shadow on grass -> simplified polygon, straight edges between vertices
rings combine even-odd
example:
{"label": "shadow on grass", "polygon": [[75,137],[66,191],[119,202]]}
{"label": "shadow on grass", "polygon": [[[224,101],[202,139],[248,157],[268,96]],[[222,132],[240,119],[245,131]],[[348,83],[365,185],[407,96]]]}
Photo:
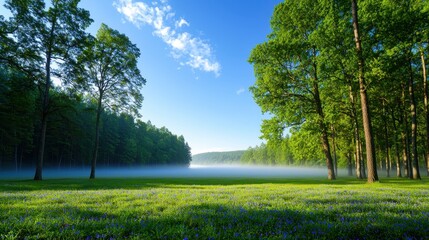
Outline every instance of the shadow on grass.
{"label": "shadow on grass", "polygon": [[44,190],[89,190],[118,189],[133,190],[151,188],[179,188],[190,187],[195,188],[209,186],[221,186],[244,185],[267,184],[282,184],[305,185],[321,184],[336,185],[362,184],[365,181],[353,179],[331,181],[320,178],[313,179],[309,178],[303,179],[259,178],[99,178],[94,180],[82,179],[52,179],[40,181],[26,180],[0,180],[0,191],[21,191]]}
{"label": "shadow on grass", "polygon": [[[429,234],[429,223],[426,215],[415,213],[412,218],[406,214],[384,212],[376,208],[362,209],[362,213],[351,212],[342,207],[331,210],[328,205],[325,210],[295,210],[291,207],[286,206],[281,209],[272,209],[262,204],[241,206],[210,203],[203,203],[183,206],[173,212],[165,213],[160,209],[156,212],[146,211],[140,208],[136,212],[124,210],[117,214],[107,213],[100,210],[68,207],[46,206],[47,214],[36,214],[39,222],[29,224],[12,223],[7,225],[0,223],[1,231],[6,232],[18,233],[17,238],[32,237],[36,236],[49,239],[66,237],[68,239],[114,239],[135,238],[144,239],[426,239]],[[56,212],[61,216],[67,216],[58,221],[50,220],[56,218]]]}
{"label": "shadow on grass", "polygon": [[284,184],[308,186],[318,186],[323,185],[332,186],[361,185],[362,187],[373,186],[380,187],[384,186],[388,187],[397,186],[403,188],[413,188],[417,189],[427,187],[428,178],[423,178],[423,180],[414,180],[394,178],[389,178],[381,179],[380,183],[371,184],[367,184],[365,180],[361,180],[350,177],[342,178],[333,181],[322,178],[298,178],[294,179],[288,178],[243,178],[239,177],[219,178],[187,178],[183,177],[177,178],[99,178],[94,180],[84,179],[52,179],[40,181],[26,180],[0,180],[0,191],[7,191],[11,192],[20,191],[60,190],[110,190],[115,189],[134,190],[152,188],[204,188],[208,186],[223,186],[246,185],[271,184]]}

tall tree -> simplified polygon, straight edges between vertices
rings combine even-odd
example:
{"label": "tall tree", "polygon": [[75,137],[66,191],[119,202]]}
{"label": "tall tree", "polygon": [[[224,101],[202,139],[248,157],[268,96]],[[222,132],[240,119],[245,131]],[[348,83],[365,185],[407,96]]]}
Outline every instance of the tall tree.
{"label": "tall tree", "polygon": [[51,77],[54,73],[57,77],[61,77],[60,72],[54,70],[55,67],[65,64],[70,64],[69,56],[75,53],[80,48],[80,44],[86,35],[84,30],[92,21],[89,16],[89,12],[78,7],[79,0],[52,0],[49,8],[46,8],[43,0],[7,0],[5,5],[12,13],[11,23],[15,28],[14,34],[16,41],[20,43],[17,47],[25,49],[16,51],[28,52],[35,56],[31,59],[24,59],[23,61],[30,61],[32,66],[36,69],[40,67],[39,71],[43,73],[45,79],[38,79],[38,84],[41,94],[41,124],[39,144],[39,149],[34,180],[42,180],[42,173],[47,125],[48,121],[50,93],[52,82]]}
{"label": "tall tree", "polygon": [[140,90],[146,81],[141,75],[137,65],[137,61],[140,55],[140,50],[129,39],[126,35],[120,33],[104,24],[102,24],[95,37],[90,40],[82,54],[77,58],[78,69],[72,69],[72,78],[77,77],[77,83],[84,87],[97,101],[95,135],[91,165],[90,179],[95,178],[96,163],[98,156],[100,125],[100,116],[106,106],[116,112],[127,112],[137,115],[143,99]]}
{"label": "tall tree", "polygon": [[320,74],[318,58],[320,51],[318,44],[318,35],[317,31],[319,23],[323,18],[321,11],[321,5],[317,2],[308,0],[304,1],[286,1],[277,6],[271,21],[272,32],[269,36],[268,41],[257,46],[252,51],[249,61],[254,65],[255,75],[257,79],[255,84],[251,89],[255,99],[264,112],[269,112],[275,116],[271,119],[263,121],[262,130],[265,138],[282,136],[285,126],[302,125],[305,121],[310,125],[317,125],[313,130],[319,135],[328,170],[328,179],[335,179],[335,174],[328,135],[327,127],[320,89],[324,80]]}
{"label": "tall tree", "polygon": [[359,28],[359,24],[358,9],[357,0],[352,0],[352,20],[354,32],[354,37],[356,45],[356,51],[358,58],[358,66],[359,70],[358,75],[360,91],[363,124],[365,135],[366,148],[368,176],[368,182],[372,183],[373,182],[378,181],[378,177],[376,165],[376,160],[375,147],[372,129],[369,105],[367,94],[367,85],[365,81],[364,70],[365,61],[363,56],[360,35]]}

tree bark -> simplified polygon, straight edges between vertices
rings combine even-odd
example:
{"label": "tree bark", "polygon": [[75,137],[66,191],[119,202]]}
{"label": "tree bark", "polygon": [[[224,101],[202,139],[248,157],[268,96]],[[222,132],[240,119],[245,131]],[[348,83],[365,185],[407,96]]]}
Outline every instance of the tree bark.
{"label": "tree bark", "polygon": [[54,15],[51,22],[51,27],[49,35],[48,44],[46,54],[45,73],[46,71],[44,91],[42,92],[43,96],[42,102],[41,132],[39,140],[39,149],[35,175],[33,180],[42,180],[42,172],[44,155],[46,134],[47,124],[48,119],[49,97],[49,93],[51,86],[51,68],[52,54],[53,48],[55,44],[54,37],[57,21],[56,15]]}
{"label": "tree bark", "polygon": [[333,155],[333,160],[335,172],[335,175],[338,176],[338,169],[337,158],[336,151],[335,130],[334,126],[332,124],[331,128],[332,134],[332,139]]}
{"label": "tree bark", "polygon": [[401,169],[401,165],[400,163],[401,161],[399,149],[400,148],[398,144],[399,141],[396,133],[398,132],[398,128],[397,127],[395,118],[393,109],[391,112],[392,120],[394,131],[395,150],[396,160],[396,176],[398,177],[402,177]]}
{"label": "tree bark", "polygon": [[376,165],[376,159],[374,143],[371,121],[369,105],[367,97],[367,92],[365,80],[364,75],[364,61],[361,44],[359,32],[358,15],[358,8],[356,0],[352,0],[352,7],[353,25],[354,35],[356,46],[356,50],[358,58],[358,65],[359,73],[358,73],[360,93],[361,100],[362,116],[366,145],[368,183],[378,181],[378,177]]}
{"label": "tree bark", "polygon": [[353,176],[353,172],[352,159],[352,154],[353,153],[349,152],[347,154],[347,160],[348,172],[348,176]]}
{"label": "tree bark", "polygon": [[389,133],[387,123],[387,113],[385,101],[383,99],[383,119],[385,138],[385,157],[386,171],[387,177],[390,177],[390,168],[391,170],[390,158]]}
{"label": "tree bark", "polygon": [[328,179],[331,180],[335,180],[336,178],[333,164],[333,160],[331,155],[329,142],[327,129],[326,125],[324,121],[324,115],[321,102],[319,93],[319,89],[317,81],[317,77],[316,76],[316,80],[313,81],[313,87],[314,99],[316,107],[316,111],[318,115],[318,121],[319,127],[321,130],[321,139],[323,151],[326,158],[326,162],[328,170]]}
{"label": "tree bark", "polygon": [[404,176],[408,178],[412,178],[411,172],[410,169],[410,162],[409,149],[410,151],[409,144],[409,138],[408,119],[408,115],[406,109],[406,100],[405,93],[408,83],[407,81],[407,84],[403,84],[402,87],[401,102],[402,100],[402,112],[401,116],[402,128],[401,136],[403,148],[403,158]]}
{"label": "tree bark", "polygon": [[358,179],[363,179],[362,171],[361,166],[362,166],[361,162],[362,160],[361,155],[360,142],[359,127],[359,123],[357,117],[356,107],[355,98],[353,91],[353,89],[351,84],[350,82],[349,91],[349,96],[351,104],[351,114],[353,119],[352,126],[353,124],[354,134],[355,151],[356,171],[356,175]]}
{"label": "tree bark", "polygon": [[409,58],[409,92],[410,101],[411,121],[411,140],[412,168],[412,173],[413,179],[421,179],[419,169],[418,159],[417,144],[417,118],[416,103],[414,93],[414,82],[412,66],[411,58]]}
{"label": "tree bark", "polygon": [[420,50],[420,53],[422,65],[423,84],[424,94],[424,108],[426,124],[426,151],[427,149],[425,156],[425,163],[427,171],[427,176],[429,176],[429,126],[429,110],[428,97],[429,99],[427,79],[426,66],[424,54],[423,50]]}
{"label": "tree bark", "polygon": [[96,162],[98,156],[99,138],[99,129],[100,117],[102,109],[102,103],[103,93],[104,92],[100,91],[98,102],[97,110],[95,135],[95,139],[93,152],[91,164],[91,168],[90,179],[94,179],[95,178],[95,174]]}

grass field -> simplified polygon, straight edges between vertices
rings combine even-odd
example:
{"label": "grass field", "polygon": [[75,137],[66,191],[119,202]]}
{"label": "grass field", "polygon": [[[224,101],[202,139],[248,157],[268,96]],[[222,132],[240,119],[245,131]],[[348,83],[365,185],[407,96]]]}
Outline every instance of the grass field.
{"label": "grass field", "polygon": [[92,181],[85,179],[46,180],[41,182],[27,181],[0,181],[0,239],[256,239],[429,239],[429,180],[415,181],[400,179],[384,179],[382,183],[368,184],[363,181],[352,179],[329,181],[322,179],[223,179],[191,179],[187,178],[165,179],[127,179],[97,179]]}

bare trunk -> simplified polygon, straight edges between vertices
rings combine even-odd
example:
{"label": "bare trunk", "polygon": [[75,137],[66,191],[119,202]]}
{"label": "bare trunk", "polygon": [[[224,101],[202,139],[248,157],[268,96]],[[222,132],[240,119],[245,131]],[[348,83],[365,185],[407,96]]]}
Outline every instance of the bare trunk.
{"label": "bare trunk", "polygon": [[44,152],[46,135],[47,121],[47,117],[45,113],[42,113],[42,119],[41,132],[39,140],[39,148],[37,162],[36,166],[36,170],[34,178],[34,180],[42,180],[42,170],[43,166]]}
{"label": "bare trunk", "polygon": [[418,159],[417,146],[417,120],[416,103],[414,93],[414,82],[411,59],[410,57],[409,62],[409,94],[410,100],[411,122],[411,140],[412,168],[412,173],[413,179],[421,179],[419,169]]}
{"label": "bare trunk", "polygon": [[356,175],[358,179],[363,179],[361,167],[362,158],[361,157],[360,141],[359,128],[359,123],[357,117],[356,107],[355,98],[352,87],[351,83],[350,82],[349,91],[349,96],[351,104],[351,113],[353,120],[352,118],[352,123],[354,131],[355,154],[356,170]]}
{"label": "bare trunk", "polygon": [[44,91],[42,93],[42,100],[41,132],[39,140],[39,149],[34,180],[42,180],[42,173],[44,154],[46,134],[48,116],[49,98],[49,93],[51,86],[51,80],[50,76],[51,72],[52,50],[54,46],[54,34],[56,27],[56,16],[54,16],[51,23],[52,23],[50,31],[48,49],[47,47],[46,58],[45,71],[46,71]]}
{"label": "bare trunk", "polygon": [[359,179],[363,179],[362,173],[361,171],[361,167],[360,160],[361,162],[359,151],[359,144],[356,139],[355,141],[355,145],[356,145],[355,149],[355,153],[356,169],[356,177]]}
{"label": "bare trunk", "polygon": [[390,177],[391,164],[390,163],[390,148],[387,144],[386,150],[385,148],[386,154],[386,159],[385,157],[386,163],[386,169],[387,177]]}
{"label": "bare trunk", "polygon": [[390,171],[391,167],[390,160],[390,150],[389,137],[389,133],[387,125],[387,113],[385,105],[385,103],[383,100],[383,120],[385,136],[385,157],[386,171],[387,177],[390,177]]}
{"label": "bare trunk", "polygon": [[378,148],[376,153],[376,155],[378,151],[379,155],[379,158],[378,156],[379,162],[379,170],[381,171],[385,170],[385,167],[383,159],[383,151],[381,150],[381,146],[378,146]]}
{"label": "bare trunk", "polygon": [[403,148],[403,157],[404,175],[405,177],[410,178],[412,177],[410,169],[410,162],[409,149],[410,151],[409,144],[409,140],[408,119],[408,115],[406,109],[405,111],[406,102],[405,91],[408,84],[407,82],[407,85],[403,84],[402,89],[402,106],[403,106],[401,119],[402,117],[402,128],[401,136]]}
{"label": "bare trunk", "polygon": [[408,155],[407,151],[408,151],[407,131],[403,131],[401,134],[402,143],[403,149],[402,153],[402,157],[404,169],[404,175],[405,177],[409,177],[408,159]]}
{"label": "bare trunk", "polygon": [[326,158],[326,163],[328,170],[328,179],[330,180],[334,180],[337,178],[336,177],[333,164],[333,160],[331,155],[327,128],[325,122],[324,114],[320,97],[319,90],[317,74],[317,69],[316,64],[313,64],[314,71],[313,88],[313,92],[314,102],[316,106],[316,111],[318,115],[318,123],[321,133],[321,139],[322,147],[324,154]]}
{"label": "bare trunk", "polygon": [[338,176],[338,167],[337,160],[336,149],[335,134],[335,130],[334,126],[331,126],[332,136],[333,155],[333,161],[334,165],[335,175]]}
{"label": "bare trunk", "polygon": [[402,177],[401,168],[401,163],[400,165],[401,160],[400,155],[398,142],[399,142],[396,132],[397,133],[398,131],[395,118],[394,116],[394,112],[392,109],[391,113],[392,117],[392,121],[395,134],[394,135],[395,146],[396,164],[396,176],[398,177]]}
{"label": "bare trunk", "polygon": [[353,24],[354,36],[356,45],[356,49],[358,60],[359,76],[358,74],[361,101],[362,115],[363,124],[365,136],[366,148],[367,161],[368,175],[368,182],[370,183],[378,181],[378,177],[376,165],[376,160],[374,142],[372,131],[370,112],[367,96],[367,92],[365,80],[364,75],[364,60],[362,54],[362,50],[360,38],[359,34],[358,9],[357,2],[356,0],[352,0],[352,8]]}
{"label": "bare trunk", "polygon": [[95,178],[95,174],[96,162],[98,156],[99,138],[99,129],[100,117],[102,109],[102,102],[103,92],[101,91],[99,96],[97,110],[95,136],[95,140],[92,158],[91,164],[91,168],[90,179],[94,179]]}
{"label": "bare trunk", "polygon": [[421,50],[420,53],[422,65],[423,82],[424,94],[424,108],[426,124],[426,151],[427,149],[425,156],[425,163],[427,171],[427,176],[429,176],[429,110],[428,97],[429,99],[427,79],[426,66],[423,50]]}
{"label": "bare trunk", "polygon": [[352,154],[353,153],[349,152],[347,154],[347,160],[348,172],[348,176],[353,176],[353,172],[352,159]]}
{"label": "bare trunk", "polygon": [[364,160],[363,162],[363,150],[362,141],[360,141],[359,147],[359,151],[361,162],[360,161],[361,165],[361,173],[364,179],[365,178],[367,177],[365,169],[366,169],[365,162]]}
{"label": "bare trunk", "polygon": [[401,166],[400,162],[401,162],[400,158],[399,147],[397,143],[395,143],[396,147],[395,145],[396,161],[396,176],[398,177],[402,177],[401,168]]}

